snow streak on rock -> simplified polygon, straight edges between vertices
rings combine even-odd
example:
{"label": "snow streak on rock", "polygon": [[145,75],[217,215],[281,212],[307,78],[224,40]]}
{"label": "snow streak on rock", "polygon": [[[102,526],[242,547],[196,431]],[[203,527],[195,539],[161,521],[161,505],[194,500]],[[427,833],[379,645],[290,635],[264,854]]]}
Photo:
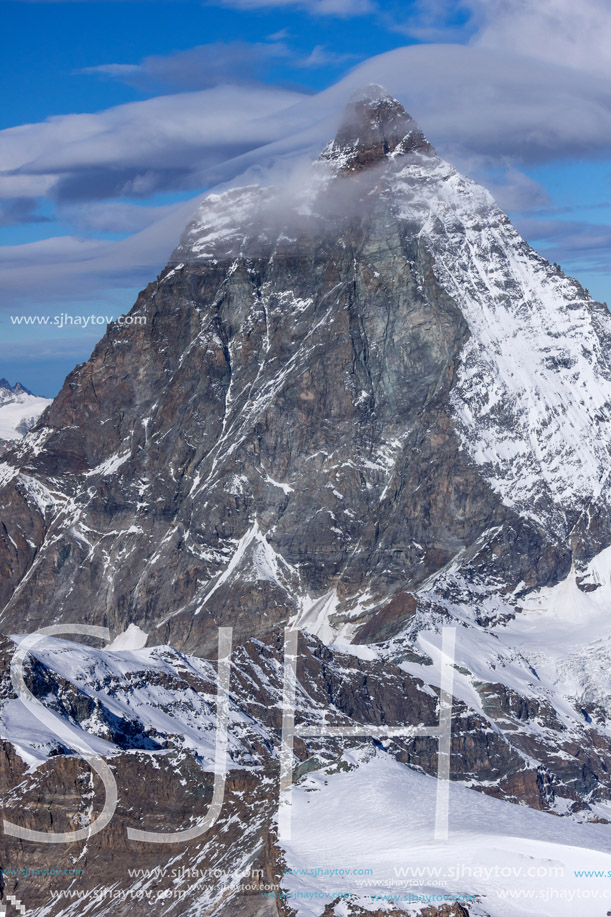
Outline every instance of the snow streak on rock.
{"label": "snow streak on rock", "polygon": [[446,162],[425,160],[403,168],[392,182],[400,217],[419,224],[418,233],[434,253],[436,273],[447,290],[458,302],[472,334],[464,349],[453,400],[467,449],[505,501],[520,511],[567,532],[576,509],[606,493],[610,464],[611,420],[611,320],[605,308],[593,302],[578,283],[541,258],[524,242],[485,189],[460,175]]}

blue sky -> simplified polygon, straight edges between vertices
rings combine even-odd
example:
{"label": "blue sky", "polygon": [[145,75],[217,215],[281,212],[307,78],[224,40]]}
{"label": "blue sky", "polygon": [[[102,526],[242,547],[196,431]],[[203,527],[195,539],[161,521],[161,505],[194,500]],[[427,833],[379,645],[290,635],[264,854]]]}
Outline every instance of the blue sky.
{"label": "blue sky", "polygon": [[289,156],[314,155],[329,137],[347,96],[361,84],[380,81],[402,101],[443,156],[490,188],[528,241],[575,276],[600,300],[611,300],[611,11],[604,0],[537,0],[428,0],[409,2],[366,0],[172,0],[7,0],[1,3],[3,23],[0,134],[0,374],[49,396],[56,393],[69,369],[87,358],[100,334],[100,325],[84,330],[15,324],[15,316],[118,315],[129,311],[137,293],[163,267],[201,193],[218,182],[236,181],[246,169],[268,170]]}

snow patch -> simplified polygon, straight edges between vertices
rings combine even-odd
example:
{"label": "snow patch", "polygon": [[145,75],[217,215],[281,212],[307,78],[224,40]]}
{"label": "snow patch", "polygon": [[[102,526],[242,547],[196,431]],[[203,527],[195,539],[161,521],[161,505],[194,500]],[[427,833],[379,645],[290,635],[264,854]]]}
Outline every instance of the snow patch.
{"label": "snow patch", "polygon": [[145,647],[148,639],[148,634],[135,624],[130,623],[127,629],[115,637],[113,641],[104,648],[111,651],[129,651],[141,649]]}

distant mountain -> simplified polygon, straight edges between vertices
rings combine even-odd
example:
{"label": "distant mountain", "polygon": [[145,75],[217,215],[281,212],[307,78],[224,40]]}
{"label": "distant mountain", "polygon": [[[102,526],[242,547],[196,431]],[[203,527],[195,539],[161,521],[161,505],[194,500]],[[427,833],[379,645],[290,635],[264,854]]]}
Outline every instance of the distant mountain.
{"label": "distant mountain", "polygon": [[33,393],[19,382],[18,382],[12,387],[6,378],[0,378],[0,398],[6,392],[16,395],[20,394],[33,395]]}
{"label": "distant mountain", "polygon": [[[88,900],[88,915],[227,914],[231,917],[355,917],[403,912],[434,917],[526,917],[544,912],[536,893],[551,862],[573,868],[611,870],[611,406],[611,314],[578,284],[529,248],[485,190],[439,158],[412,117],[379,86],[351,98],[336,136],[316,161],[279,187],[248,186],[210,194],[186,229],[165,271],[141,293],[133,309],[145,322],[110,326],[89,360],[74,370],[44,416],[0,466],[0,616],[6,672],[14,635],[65,622],[109,627],[113,642],[97,647],[56,639],[34,649],[27,682],[56,717],[43,725],[26,715],[6,676],[0,690],[1,774],[12,820],[45,830],[88,824],[94,807],[89,767],[69,749],[88,742],[111,760],[121,802],[111,826],[69,850],[88,871],[80,886],[90,892],[183,890],[181,902]],[[232,627],[227,790],[218,822],[191,843],[161,848],[127,839],[126,828],[172,832],[203,816],[211,805],[221,705],[215,699],[218,627]],[[450,811],[451,846],[433,844],[431,810],[439,755],[434,727],[439,720],[443,627],[455,628]],[[276,806],[287,683],[294,691],[298,735],[290,756],[296,783],[293,839],[279,837]],[[402,891],[472,895],[447,904],[393,905],[379,898],[396,881],[400,860],[440,871],[415,873]],[[503,883],[450,872],[462,856],[470,867],[521,869],[518,904],[502,897]],[[40,883],[27,885],[32,905],[55,917],[77,914],[74,903],[48,900]],[[208,881],[145,871],[160,865],[218,870]],[[316,733],[321,724],[376,727],[376,736]],[[277,894],[248,896],[252,867]],[[29,845],[29,863],[50,864],[49,845]],[[574,900],[553,900],[554,917],[575,914]],[[321,867],[351,868],[321,887]],[[4,862],[26,855],[5,836]],[[296,648],[284,650],[285,628],[301,631]],[[295,683],[282,671],[285,657],[298,658]]]}
{"label": "distant mountain", "polygon": [[0,381],[0,452],[7,447],[7,443],[16,441],[23,437],[39,418],[42,413],[51,403],[51,399],[36,396],[28,389],[19,382],[13,386],[3,377]]}

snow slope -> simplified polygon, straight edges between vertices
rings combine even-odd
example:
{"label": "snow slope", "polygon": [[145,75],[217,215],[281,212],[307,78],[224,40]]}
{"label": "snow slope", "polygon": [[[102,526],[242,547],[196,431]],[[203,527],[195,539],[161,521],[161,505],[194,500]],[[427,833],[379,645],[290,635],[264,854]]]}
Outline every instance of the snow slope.
{"label": "snow slope", "polygon": [[[454,784],[450,789],[449,836],[447,842],[433,841],[436,779],[415,772],[381,752],[344,755],[342,767],[312,773],[303,778],[293,792],[292,839],[284,844],[286,868],[283,885],[300,917],[318,917],[328,903],[341,894],[369,909],[398,907],[409,913],[419,912],[408,896],[422,896],[417,903],[441,906],[440,894],[466,902],[472,917],[483,914],[493,917],[572,917],[577,913],[599,915],[611,908],[610,880],[574,877],[574,870],[608,870],[611,877],[611,832],[604,825],[575,825],[557,817],[498,800]],[[469,896],[475,896],[478,903],[469,903]]]}
{"label": "snow slope", "polygon": [[[132,746],[159,752],[171,747],[194,751],[203,770],[214,770],[216,734],[216,673],[211,663],[197,658],[184,656],[170,647],[142,648],[142,642],[146,635],[136,627],[131,627],[107,648],[98,649],[76,642],[47,637],[33,648],[30,655],[93,702],[90,714],[79,722],[68,716],[64,705],[55,713],[65,723],[68,718],[77,734],[93,748],[106,755],[117,754],[122,748],[113,741],[113,727],[127,735],[139,738]],[[57,736],[25,709],[20,699],[8,699],[0,708],[0,737],[11,741],[20,755],[31,767],[42,763],[57,746]],[[265,736],[264,731],[232,703],[229,717],[230,729]],[[250,764],[252,756],[241,736],[231,735],[229,739],[229,758]],[[43,699],[47,707],[56,708],[54,695]],[[59,688],[58,696],[63,697],[65,690]]]}
{"label": "snow slope", "polygon": [[415,157],[390,180],[396,212],[433,250],[437,277],[460,307],[472,333],[463,351],[453,402],[466,448],[507,504],[563,533],[569,509],[599,497],[608,479],[611,433],[611,318],[604,307],[594,303],[576,281],[568,277],[528,247],[488,192],[437,157]]}
{"label": "snow slope", "polygon": [[[433,587],[430,594],[445,607],[457,626],[454,689],[456,696],[474,709],[481,708],[481,700],[476,689],[481,683],[501,683],[523,696],[549,702],[557,712],[565,728],[574,729],[585,725],[584,707],[596,714],[597,728],[611,736],[611,616],[611,548],[606,548],[589,563],[580,577],[572,569],[565,579],[556,585],[531,592],[518,602],[517,610],[513,596],[496,596],[497,622],[486,627],[478,626],[473,619],[474,598],[454,603],[440,598]],[[418,648],[426,657],[438,660],[441,644],[440,623],[424,612],[413,637]],[[436,684],[433,668],[405,661],[401,667],[432,684]],[[389,645],[390,654],[400,652],[400,644],[408,635],[407,630]]]}
{"label": "snow slope", "polygon": [[0,385],[0,440],[8,441],[20,439],[38,419],[47,406],[51,403],[51,399],[35,396],[18,384],[12,388],[2,379]]}

